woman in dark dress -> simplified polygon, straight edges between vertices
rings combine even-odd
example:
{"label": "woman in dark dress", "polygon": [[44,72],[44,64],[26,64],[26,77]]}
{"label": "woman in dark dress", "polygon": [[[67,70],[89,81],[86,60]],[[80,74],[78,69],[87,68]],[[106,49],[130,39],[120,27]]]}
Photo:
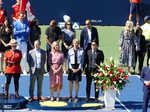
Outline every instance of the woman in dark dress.
{"label": "woman in dark dress", "polygon": [[69,102],[73,101],[72,100],[72,92],[74,81],[76,85],[76,89],[75,102],[79,101],[78,100],[78,95],[79,87],[79,83],[82,79],[81,75],[81,71],[83,64],[84,57],[83,52],[84,51],[80,48],[79,47],[79,41],[78,39],[74,39],[73,42],[73,48],[69,49],[68,54],[68,60],[69,72],[68,79],[70,82],[69,87],[69,91],[70,93]]}
{"label": "woman in dark dress", "polygon": [[0,48],[0,55],[1,53],[0,60],[0,65],[1,63],[0,68],[0,72],[3,73],[3,65],[4,59],[3,61],[4,57],[4,52],[12,48],[10,47],[12,46],[8,45],[11,39],[11,35],[13,39],[13,31],[11,26],[10,23],[9,19],[7,17],[4,19],[4,23],[0,29],[0,41],[1,39]]}
{"label": "woman in dark dress", "polygon": [[28,38],[28,43],[29,41],[28,47],[28,51],[29,51],[34,48],[34,41],[36,40],[40,40],[41,32],[41,30],[39,26],[38,25],[38,19],[34,18],[31,23],[30,30],[30,34]]}
{"label": "woman in dark dress", "polygon": [[71,21],[67,21],[65,24],[64,29],[62,32],[62,50],[64,53],[65,60],[64,67],[64,74],[66,74],[67,63],[67,59],[68,51],[71,47],[72,49],[72,43],[73,39],[77,38],[76,37],[76,33],[74,29],[73,30]]}
{"label": "woman in dark dress", "polygon": [[136,51],[135,49],[135,66],[133,68],[133,74],[135,74],[135,70],[137,59],[138,57],[138,61],[139,65],[138,68],[139,74],[140,76],[143,66],[144,57],[146,52],[146,43],[145,36],[142,35],[142,30],[139,26],[136,30],[136,33],[138,45],[138,50]]}

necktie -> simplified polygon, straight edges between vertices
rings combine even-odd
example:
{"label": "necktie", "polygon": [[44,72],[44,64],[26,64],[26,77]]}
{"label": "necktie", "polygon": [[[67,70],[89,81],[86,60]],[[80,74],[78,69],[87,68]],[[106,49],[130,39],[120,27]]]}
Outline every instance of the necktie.
{"label": "necktie", "polygon": [[95,68],[95,49],[92,54],[92,68]]}

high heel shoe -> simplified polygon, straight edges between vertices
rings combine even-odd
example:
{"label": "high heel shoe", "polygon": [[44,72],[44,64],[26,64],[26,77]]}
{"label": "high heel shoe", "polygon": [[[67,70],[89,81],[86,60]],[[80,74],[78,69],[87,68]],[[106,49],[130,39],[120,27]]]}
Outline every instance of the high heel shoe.
{"label": "high heel shoe", "polygon": [[51,96],[50,101],[54,101],[54,97],[52,97]]}
{"label": "high heel shoe", "polygon": [[59,102],[61,100],[59,98],[55,98],[57,99],[55,100]]}

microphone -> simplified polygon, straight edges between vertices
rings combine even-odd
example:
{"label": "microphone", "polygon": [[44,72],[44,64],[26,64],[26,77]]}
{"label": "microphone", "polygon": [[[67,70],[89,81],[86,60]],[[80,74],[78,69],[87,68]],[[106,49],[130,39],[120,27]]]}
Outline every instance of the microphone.
{"label": "microphone", "polygon": [[6,91],[5,90],[4,85],[2,85],[2,92]]}

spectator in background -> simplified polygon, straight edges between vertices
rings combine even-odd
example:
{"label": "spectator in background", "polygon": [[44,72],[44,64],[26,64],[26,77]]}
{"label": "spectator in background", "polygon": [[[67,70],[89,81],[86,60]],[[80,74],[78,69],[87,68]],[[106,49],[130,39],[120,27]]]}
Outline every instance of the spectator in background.
{"label": "spectator in background", "polygon": [[[87,20],[85,21],[86,27],[83,28],[80,35],[80,47],[83,48],[85,55],[86,53],[90,48],[91,50],[91,42],[96,39],[98,42],[98,47],[99,45],[99,39],[97,30],[94,26],[93,28],[92,25],[91,20]],[[83,67],[84,72],[83,73],[85,72],[84,68]]]}
{"label": "spectator in background", "polygon": [[30,84],[29,91],[30,97],[29,101],[32,102],[34,97],[34,88],[35,82],[37,79],[37,93],[38,101],[42,102],[43,101],[41,97],[42,93],[42,87],[43,79],[45,71],[44,67],[46,59],[46,52],[40,48],[41,42],[39,40],[35,40],[34,42],[34,46],[35,48],[29,51],[28,58],[28,62],[30,70]]}
{"label": "spectator in background", "polygon": [[150,76],[149,78],[150,72],[150,59],[148,59],[148,63],[149,65],[148,66],[143,68],[140,78],[140,79],[143,84],[143,103],[142,112],[147,112],[148,105],[150,97]]}
{"label": "spectator in background", "polygon": [[139,16],[140,10],[140,4],[142,0],[129,0],[130,2],[130,9],[129,20],[132,21],[133,14],[135,13],[136,15],[136,27],[140,27],[139,20],[140,22],[140,14]]}
{"label": "spectator in background", "polygon": [[64,67],[64,74],[66,74],[67,68],[67,60],[68,50],[73,47],[72,43],[73,39],[77,38],[76,37],[76,33],[74,29],[73,30],[71,21],[67,21],[66,23],[65,21],[64,31],[63,29],[62,36],[62,50],[64,53],[65,60]]}
{"label": "spectator in background", "polygon": [[24,14],[26,13],[20,12],[19,15],[19,19],[17,21],[13,22],[13,25],[14,37],[17,41],[19,44],[17,47],[17,49],[21,50],[22,52],[23,57],[22,62],[22,68],[23,74],[27,74],[26,70],[27,56],[27,46],[28,36],[30,33],[30,29],[28,25],[28,22],[24,20],[24,16],[25,18]]}
{"label": "spectator in background", "polygon": [[72,100],[72,95],[73,85],[75,81],[76,88],[75,91],[76,89],[75,102],[79,101],[78,100],[78,95],[79,87],[79,83],[82,79],[81,72],[81,70],[83,66],[84,56],[83,49],[79,48],[79,45],[80,43],[78,39],[73,39],[73,48],[69,49],[68,54],[68,63],[69,67],[67,68],[69,68],[69,72],[68,79],[70,81],[69,86],[69,91],[70,93],[69,102],[73,101]]}
{"label": "spectator in background", "polygon": [[[135,65],[135,49],[137,52],[138,48],[137,37],[135,36],[133,28],[133,22],[129,20],[126,23],[125,27],[121,30],[119,44],[119,50],[121,51],[119,59],[120,61],[121,59],[120,64],[121,65],[129,66],[128,67],[128,74],[131,75],[130,71],[130,67],[136,66]],[[136,47],[134,50],[134,46],[136,45]]]}
{"label": "spectator in background", "polygon": [[146,42],[147,56],[147,66],[148,64],[149,66],[148,61],[150,57],[150,16],[145,16],[144,18],[145,24],[141,26],[141,28],[143,31],[142,35],[143,34],[145,36]]}
{"label": "spectator in background", "polygon": [[146,52],[146,43],[145,38],[142,34],[142,30],[139,26],[136,30],[137,42],[138,42],[137,46],[138,44],[138,51],[135,50],[135,66],[133,68],[133,74],[135,74],[135,70],[137,59],[138,57],[138,64],[139,62],[138,71],[140,76],[143,66],[144,57]]}
{"label": "spectator in background", "polygon": [[52,47],[52,51],[49,54],[49,58],[48,56],[49,62],[49,64],[51,68],[50,69],[50,74],[49,72],[50,80],[50,96],[51,96],[50,100],[53,101],[54,99],[54,97],[53,92],[56,91],[57,91],[57,96],[56,101],[59,101],[60,99],[60,90],[61,90],[63,86],[63,81],[62,83],[63,77],[63,72],[62,67],[64,63],[64,56],[63,52],[59,50],[59,43],[56,41],[54,41],[51,46]]}
{"label": "spectator in background", "polygon": [[[54,20],[53,19],[50,23],[50,26],[46,29],[45,34],[47,44],[46,47],[47,57],[48,57],[50,52],[51,52],[51,47],[53,42],[55,41],[59,42],[61,40],[62,36],[61,29],[57,26],[57,22]],[[48,59],[47,60],[47,72],[49,72],[50,68],[48,61]]]}
{"label": "spectator in background", "polygon": [[[100,65],[101,62],[102,64],[104,60],[104,56],[103,51],[99,50],[98,47],[98,41],[96,40],[92,40],[91,44],[91,48],[93,49],[88,50],[86,54],[85,55],[85,59],[84,64],[83,66],[87,65],[86,78],[86,100],[85,100],[86,102],[90,101],[90,95],[91,87],[92,79],[96,80],[98,80],[91,75],[91,74],[96,72],[96,68],[97,69],[99,68],[95,65]],[[96,91],[96,83],[94,84],[95,86],[95,90],[94,88],[95,92],[95,101],[98,102],[99,102],[99,91]]]}
{"label": "spectator in background", "polygon": [[11,39],[11,35],[13,39],[13,30],[10,24],[10,22],[8,18],[6,17],[5,16],[4,23],[0,29],[0,38],[1,42],[0,47],[0,71],[2,75],[3,73],[3,68],[4,56],[4,52],[12,48],[10,46],[9,43]]}
{"label": "spectator in background", "polygon": [[34,41],[36,40],[40,40],[41,34],[41,29],[38,25],[38,19],[34,18],[31,23],[30,30],[30,34],[28,38],[28,51],[29,51],[34,48]]}
{"label": "spectator in background", "polygon": [[21,12],[20,8],[21,0],[16,0],[16,4],[12,6],[11,13],[12,20],[15,21],[19,19],[19,12]]}
{"label": "spectator in background", "polygon": [[0,0],[0,26],[2,26],[4,22],[4,18],[6,17],[6,11],[7,10],[3,9],[2,8],[3,3],[2,0]]}
{"label": "spectator in background", "polygon": [[18,44],[15,39],[11,39],[10,43],[9,44],[11,45],[11,49],[6,51],[4,55],[4,63],[6,64],[5,73],[6,78],[5,89],[5,94],[4,98],[7,99],[8,97],[9,86],[11,81],[12,76],[14,78],[15,92],[15,96],[18,100],[20,97],[18,91],[19,93],[19,81],[21,70],[20,63],[22,58],[22,54],[21,51],[16,49],[16,48]]}

